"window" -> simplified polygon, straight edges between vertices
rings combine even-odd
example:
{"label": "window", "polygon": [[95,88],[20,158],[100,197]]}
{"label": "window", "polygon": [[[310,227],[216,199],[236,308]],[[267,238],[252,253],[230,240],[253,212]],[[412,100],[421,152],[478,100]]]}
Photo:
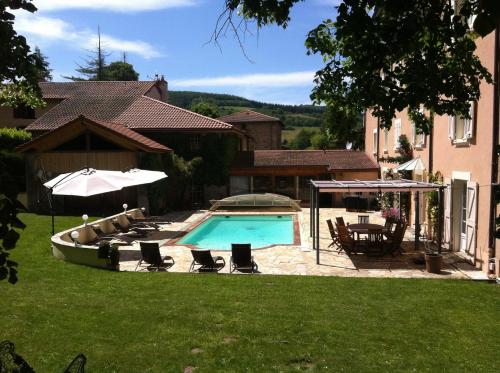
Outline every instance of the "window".
{"label": "window", "polygon": [[21,105],[13,109],[13,117],[17,119],[34,119],[36,118],[34,109],[28,106],[25,105]]}
{"label": "window", "polygon": [[417,133],[416,125],[412,121],[411,125],[411,129],[412,133],[411,142],[414,148],[422,148],[425,144],[425,137],[426,137],[424,133]]}
{"label": "window", "polygon": [[401,128],[401,119],[396,119],[394,125],[394,137],[395,135],[394,142],[394,149],[397,150],[400,148],[400,144]]}
{"label": "window", "polygon": [[377,152],[378,138],[378,134],[377,129],[374,129],[373,132],[373,154],[376,154]]}
{"label": "window", "polygon": [[388,146],[389,132],[387,128],[385,128],[384,131],[384,153],[388,152]]}
{"label": "window", "polygon": [[474,124],[475,120],[474,111],[474,103],[470,102],[469,113],[470,119],[460,116],[449,116],[449,138],[456,144],[465,143],[472,139],[474,131]]}
{"label": "window", "polygon": [[200,140],[198,135],[194,135],[189,137],[189,147],[191,151],[198,151],[200,148]]}

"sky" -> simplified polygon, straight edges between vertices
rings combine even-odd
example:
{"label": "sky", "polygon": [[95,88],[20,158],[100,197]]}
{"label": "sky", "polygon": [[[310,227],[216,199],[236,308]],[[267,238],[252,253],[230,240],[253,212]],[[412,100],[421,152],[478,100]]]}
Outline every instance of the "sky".
{"label": "sky", "polygon": [[97,42],[97,28],[100,27],[102,44],[110,54],[107,58],[108,63],[122,58],[125,51],[128,60],[140,74],[140,80],[151,80],[157,74],[164,75],[171,90],[186,90],[234,94],[263,102],[290,104],[308,104],[315,72],[323,66],[321,57],[317,55],[307,55],[304,43],[308,32],[326,18],[334,18],[336,0],[308,0],[295,6],[291,14],[292,20],[286,29],[270,26],[257,30],[252,24],[248,27],[253,34],[247,34],[243,41],[246,58],[232,32],[220,39],[218,46],[210,41],[218,17],[224,9],[225,0],[33,0],[38,12],[16,11],[15,30],[26,37],[31,46],[38,46],[48,58],[54,81],[64,81],[63,76],[74,75],[77,64],[82,64]]}

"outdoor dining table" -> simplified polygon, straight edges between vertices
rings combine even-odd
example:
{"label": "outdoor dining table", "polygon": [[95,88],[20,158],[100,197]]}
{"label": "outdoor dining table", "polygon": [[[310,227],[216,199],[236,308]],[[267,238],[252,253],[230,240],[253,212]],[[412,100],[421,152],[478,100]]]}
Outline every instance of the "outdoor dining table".
{"label": "outdoor dining table", "polygon": [[378,230],[382,233],[385,233],[389,230],[384,225],[369,223],[359,223],[355,224],[350,224],[347,226],[350,231],[354,233],[358,236],[358,240],[360,234],[368,234],[369,230]]}

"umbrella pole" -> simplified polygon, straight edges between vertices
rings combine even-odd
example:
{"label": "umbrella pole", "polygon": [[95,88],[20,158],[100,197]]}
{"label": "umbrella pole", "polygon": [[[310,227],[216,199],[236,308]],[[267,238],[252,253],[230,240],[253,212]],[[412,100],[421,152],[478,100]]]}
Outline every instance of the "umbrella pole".
{"label": "umbrella pole", "polygon": [[51,212],[52,230],[52,237],[55,233],[55,218],[53,202],[53,197],[52,188],[50,191],[50,208]]}

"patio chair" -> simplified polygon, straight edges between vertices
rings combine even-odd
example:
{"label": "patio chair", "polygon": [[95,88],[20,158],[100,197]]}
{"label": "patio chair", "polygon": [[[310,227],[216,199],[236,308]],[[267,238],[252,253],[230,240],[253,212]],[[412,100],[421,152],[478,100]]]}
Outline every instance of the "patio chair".
{"label": "patio chair", "polygon": [[241,271],[249,271],[252,273],[257,272],[258,267],[253,258],[251,254],[251,244],[232,244],[232,255],[230,259],[230,274],[236,270]]}
{"label": "patio chair", "polygon": [[394,231],[386,241],[384,241],[384,248],[385,252],[393,255],[397,252],[402,253],[401,245],[403,241],[406,228],[406,224],[403,222],[397,222]]}
{"label": "patio chair", "polygon": [[225,265],[225,261],[223,257],[219,256],[212,257],[210,250],[191,250],[193,258],[189,271],[190,272],[198,271],[199,272],[219,272]]}
{"label": "patio chair", "polygon": [[366,252],[366,245],[363,241],[355,240],[351,235],[346,226],[344,225],[337,224],[337,228],[340,244],[344,252],[348,255],[355,253]]}
{"label": "patio chair", "polygon": [[346,226],[345,222],[343,218],[344,217],[336,217],[336,222],[339,226],[340,225]]}
{"label": "patio chair", "polygon": [[328,227],[331,237],[332,241],[329,245],[328,247],[335,247],[337,251],[340,251],[342,248],[340,244],[339,238],[337,233],[335,229],[331,220],[332,219],[327,219],[327,223]]}
{"label": "patio chair", "polygon": [[393,232],[394,222],[394,221],[390,219],[386,219],[385,221],[384,228],[385,230],[384,235],[388,238],[390,238]]}
{"label": "patio chair", "polygon": [[86,363],[86,359],[85,355],[82,354],[78,354],[64,371],[64,373],[84,373],[84,368]]}
{"label": "patio chair", "polygon": [[366,246],[367,244],[366,251],[367,255],[382,255],[384,254],[383,239],[383,234],[381,230],[377,229],[368,229],[368,235],[366,241]]}
{"label": "patio chair", "polygon": [[358,215],[358,224],[369,224],[369,215]]}
{"label": "patio chair", "polygon": [[155,268],[158,272],[161,269],[167,269],[173,266],[175,263],[174,259],[170,256],[166,256],[162,257],[160,254],[159,242],[140,242],[141,258],[138,263],[135,270],[136,272],[139,267],[149,270],[154,270]]}

